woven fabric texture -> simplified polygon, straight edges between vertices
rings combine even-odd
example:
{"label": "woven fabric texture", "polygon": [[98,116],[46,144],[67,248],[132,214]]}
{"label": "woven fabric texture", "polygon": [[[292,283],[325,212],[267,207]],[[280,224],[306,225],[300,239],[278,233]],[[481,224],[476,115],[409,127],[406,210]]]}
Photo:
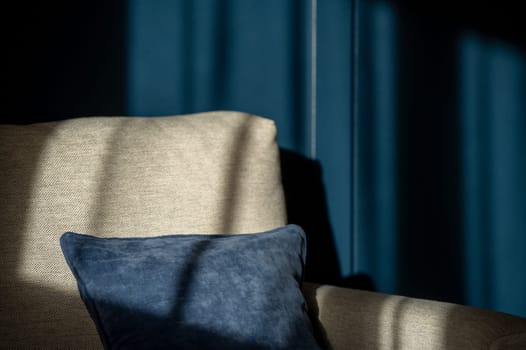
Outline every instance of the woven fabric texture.
{"label": "woven fabric texture", "polygon": [[286,221],[275,126],[271,120],[236,112],[210,112],[192,115],[157,117],[90,117],[21,126],[0,125],[0,196],[2,203],[0,214],[0,318],[0,348],[98,348],[100,344],[95,328],[78,294],[76,282],[68,268],[60,251],[59,238],[66,230],[108,237],[131,236],[148,236],[183,233],[225,233],[260,232],[284,225]]}
{"label": "woven fabric texture", "polygon": [[330,286],[322,286],[306,283],[303,288],[304,294],[317,320],[317,326],[329,348],[334,350],[355,349],[367,350],[371,349],[438,350],[447,349],[470,350],[486,349],[499,350],[524,349],[526,332],[526,319],[511,315],[488,310],[448,303]]}

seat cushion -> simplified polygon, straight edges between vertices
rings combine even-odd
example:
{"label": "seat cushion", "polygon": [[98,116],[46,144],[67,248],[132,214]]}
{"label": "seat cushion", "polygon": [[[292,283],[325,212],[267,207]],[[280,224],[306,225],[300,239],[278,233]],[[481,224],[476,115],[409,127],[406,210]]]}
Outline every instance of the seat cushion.
{"label": "seat cushion", "polygon": [[59,238],[66,230],[116,237],[125,234],[128,238],[183,233],[259,232],[281,226],[286,222],[274,122],[267,119],[236,112],[210,112],[192,115],[145,118],[141,117],[90,117],[27,125],[0,125],[0,197],[3,203],[0,212],[0,271],[1,347],[72,348],[93,348],[100,343],[94,326],[79,296],[75,280],[64,260],[59,245]]}
{"label": "seat cushion", "polygon": [[306,249],[305,234],[299,226],[290,225],[266,232],[244,235],[174,235],[144,238],[101,238],[75,233],[65,233],[61,238],[63,253],[78,282],[80,293],[96,325],[105,349],[320,349],[315,340],[307,311],[306,303],[300,288],[304,268]]}

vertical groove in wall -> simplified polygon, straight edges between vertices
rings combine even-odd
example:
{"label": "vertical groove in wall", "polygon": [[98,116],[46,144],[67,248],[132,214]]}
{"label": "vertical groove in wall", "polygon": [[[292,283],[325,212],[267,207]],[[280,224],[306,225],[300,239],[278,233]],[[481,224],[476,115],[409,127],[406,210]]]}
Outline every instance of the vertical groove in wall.
{"label": "vertical groove in wall", "polygon": [[316,159],[317,155],[317,0],[311,0],[311,25],[310,32],[311,66],[311,81],[310,92],[311,96],[310,101],[310,154],[311,158]]}
{"label": "vertical groove in wall", "polygon": [[352,61],[351,74],[351,127],[350,134],[352,138],[351,141],[351,183],[350,189],[351,207],[351,213],[350,217],[352,221],[350,224],[351,232],[351,273],[357,273],[359,269],[358,264],[359,221],[358,210],[358,164],[359,160],[358,155],[358,150],[359,140],[358,129],[359,123],[358,119],[359,107],[358,97],[359,81],[359,24],[359,0],[353,0],[351,7],[351,44],[352,52],[351,57]]}

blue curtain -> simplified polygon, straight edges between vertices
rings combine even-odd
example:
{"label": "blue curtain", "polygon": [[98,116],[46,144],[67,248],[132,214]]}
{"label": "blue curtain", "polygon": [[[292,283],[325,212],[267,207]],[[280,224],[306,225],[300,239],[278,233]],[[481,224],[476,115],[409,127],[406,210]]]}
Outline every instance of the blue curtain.
{"label": "blue curtain", "polygon": [[128,7],[127,111],[131,116],[185,113],[217,109],[241,110],[273,118],[278,125],[280,146],[316,160],[321,166],[332,238],[342,278],[361,272],[371,277],[378,291],[451,301],[490,308],[526,316],[526,179],[526,61],[524,39],[499,30],[502,20],[491,26],[489,16],[474,19],[450,7],[422,8],[405,1],[318,1],[280,0],[258,1],[234,0],[158,1],[132,0]]}

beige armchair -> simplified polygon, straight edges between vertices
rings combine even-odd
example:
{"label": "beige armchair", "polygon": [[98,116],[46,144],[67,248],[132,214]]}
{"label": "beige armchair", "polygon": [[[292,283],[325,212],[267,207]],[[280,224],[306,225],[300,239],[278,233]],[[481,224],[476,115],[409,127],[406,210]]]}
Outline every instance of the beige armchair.
{"label": "beige armchair", "polygon": [[[20,126],[0,125],[0,196],[2,203],[0,214],[0,291],[0,348],[77,349],[101,348],[96,329],[80,298],[75,280],[65,263],[58,244],[60,235],[67,231],[96,233],[104,237],[125,235],[152,236],[173,233],[244,233],[268,230],[287,223],[275,127],[271,120],[236,112],[210,112],[195,115],[147,118],[92,117]],[[325,347],[333,349],[526,349],[526,320],[515,316],[452,304],[315,284],[304,283],[303,289],[311,314],[316,334]]]}

